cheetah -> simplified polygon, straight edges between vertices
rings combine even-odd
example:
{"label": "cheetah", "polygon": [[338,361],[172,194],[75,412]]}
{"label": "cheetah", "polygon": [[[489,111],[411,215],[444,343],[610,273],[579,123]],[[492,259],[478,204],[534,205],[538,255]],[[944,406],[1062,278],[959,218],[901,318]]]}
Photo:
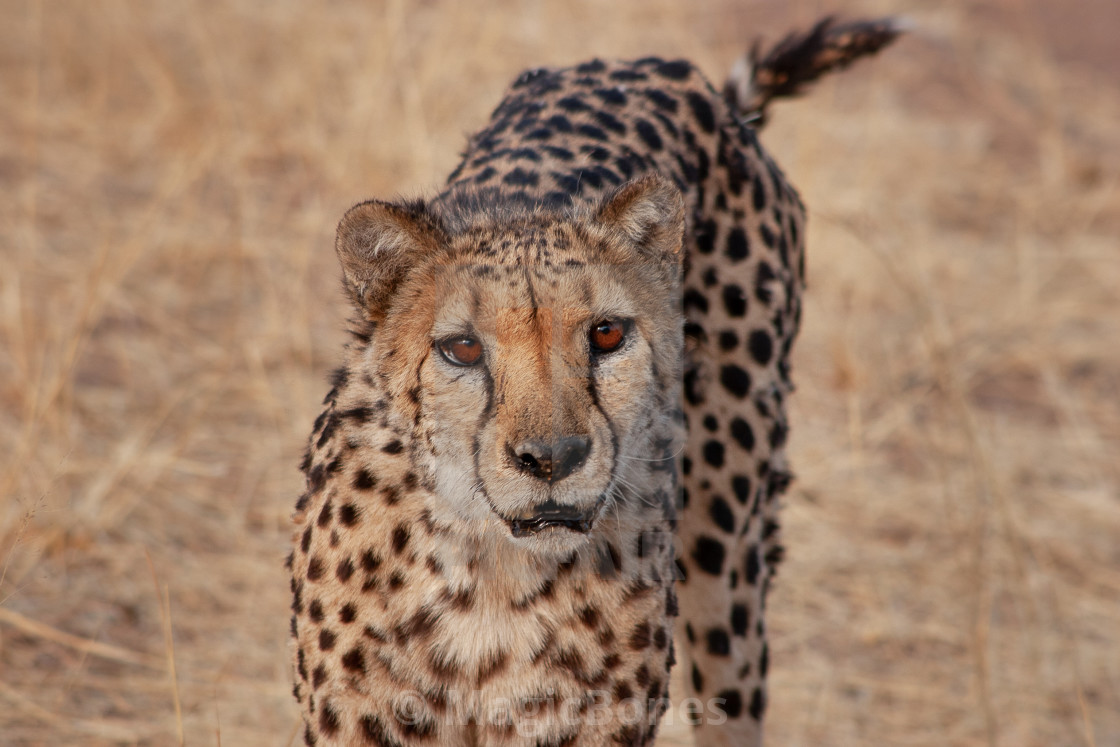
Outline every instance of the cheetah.
{"label": "cheetah", "polygon": [[344,364],[335,372],[302,465],[307,487],[296,506],[291,570],[294,695],[302,708],[306,744],[530,746],[652,744],[668,702],[669,673],[679,648],[698,745],[760,744],[769,657],[763,613],[767,591],[780,557],[778,500],[791,478],[784,454],[790,351],[799,322],[804,278],[805,212],[799,197],[756,138],[771,99],[796,93],[820,75],[885,47],[899,32],[890,20],[839,24],[827,18],[807,33],[789,36],[764,55],[752,49],[718,93],[689,61],[654,58],[527,71],[516,80],[438,194],[426,200],[361,202],[344,215],[335,244],[353,314]]}

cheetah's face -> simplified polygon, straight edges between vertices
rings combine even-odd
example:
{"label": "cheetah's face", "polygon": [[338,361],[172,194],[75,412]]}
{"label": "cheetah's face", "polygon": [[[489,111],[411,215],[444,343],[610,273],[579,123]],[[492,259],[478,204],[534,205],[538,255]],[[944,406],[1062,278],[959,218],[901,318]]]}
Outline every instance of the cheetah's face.
{"label": "cheetah's face", "polygon": [[[407,252],[411,265],[396,271],[390,298],[357,296],[367,311],[383,303],[377,369],[414,424],[413,451],[436,485],[436,509],[465,522],[478,522],[479,533],[496,529],[515,543],[551,552],[569,550],[585,542],[620,491],[632,486],[627,473],[651,455],[652,424],[666,401],[659,393],[679,361],[680,339],[677,280],[683,217],[676,189],[654,177],[626,186],[591,216],[531,215],[449,230],[450,219],[408,220],[392,243]],[[340,251],[350,288],[360,287],[344,253],[347,216],[340,231]],[[369,242],[368,215],[356,235]],[[384,204],[374,203],[379,219],[384,220]]]}

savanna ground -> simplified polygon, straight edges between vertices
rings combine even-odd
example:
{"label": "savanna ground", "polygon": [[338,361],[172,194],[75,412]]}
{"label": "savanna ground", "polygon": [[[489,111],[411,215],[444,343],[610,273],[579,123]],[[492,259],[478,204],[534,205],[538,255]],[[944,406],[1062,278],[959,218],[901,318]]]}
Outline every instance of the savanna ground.
{"label": "savanna ground", "polygon": [[[915,29],[886,54],[777,109],[763,137],[810,205],[810,297],[796,358],[792,458],[799,477],[785,503],[787,554],[771,604],[773,745],[1120,745],[1120,175],[1120,5],[1110,0],[951,0],[496,2],[253,3],[0,0],[0,599],[0,744],[290,744],[297,728],[288,672],[286,551],[291,508],[302,487],[296,465],[343,338],[344,305],[331,243],[335,221],[358,198],[416,192],[441,180],[511,78],[523,67],[574,62],[595,55],[693,57],[716,81],[751,39],[808,23],[823,13],[907,15]],[[663,744],[687,744],[680,721],[666,726]]]}

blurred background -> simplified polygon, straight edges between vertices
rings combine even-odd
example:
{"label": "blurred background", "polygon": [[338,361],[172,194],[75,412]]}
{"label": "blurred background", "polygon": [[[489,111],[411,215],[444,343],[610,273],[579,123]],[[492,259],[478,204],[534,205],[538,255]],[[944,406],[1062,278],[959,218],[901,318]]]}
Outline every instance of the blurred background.
{"label": "blurred background", "polygon": [[[331,243],[337,218],[358,199],[418,194],[440,182],[520,69],[596,57],[691,57],[719,85],[733,60],[757,37],[772,41],[823,16],[905,15],[914,30],[879,57],[829,79],[805,99],[777,104],[762,137],[810,206],[810,292],[795,360],[792,459],[798,477],[785,502],[787,558],[771,598],[772,682],[768,738],[775,745],[1120,745],[1120,48],[1120,4],[1112,0],[635,0],[355,2],[0,0],[0,565],[0,744],[289,745],[297,733],[287,657],[289,515],[303,484],[296,466],[342,343],[346,309]],[[689,745],[682,725],[667,722],[661,744]]]}

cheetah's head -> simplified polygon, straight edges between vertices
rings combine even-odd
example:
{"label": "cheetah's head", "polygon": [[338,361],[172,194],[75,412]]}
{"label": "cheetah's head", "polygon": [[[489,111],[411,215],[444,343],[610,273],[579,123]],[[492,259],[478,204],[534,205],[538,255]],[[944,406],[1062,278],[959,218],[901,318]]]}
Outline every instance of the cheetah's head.
{"label": "cheetah's head", "polygon": [[620,495],[645,500],[651,462],[661,458],[676,396],[681,346],[679,287],[684,210],[679,190],[660,177],[650,175],[626,184],[595,207],[556,211],[483,207],[481,199],[401,204],[366,202],[349,211],[340,225],[337,245],[346,287],[365,322],[375,330],[365,361],[377,385],[386,390],[399,422],[409,424],[413,456],[436,487],[432,508],[482,532],[496,530],[516,544],[553,553],[581,546]]}

